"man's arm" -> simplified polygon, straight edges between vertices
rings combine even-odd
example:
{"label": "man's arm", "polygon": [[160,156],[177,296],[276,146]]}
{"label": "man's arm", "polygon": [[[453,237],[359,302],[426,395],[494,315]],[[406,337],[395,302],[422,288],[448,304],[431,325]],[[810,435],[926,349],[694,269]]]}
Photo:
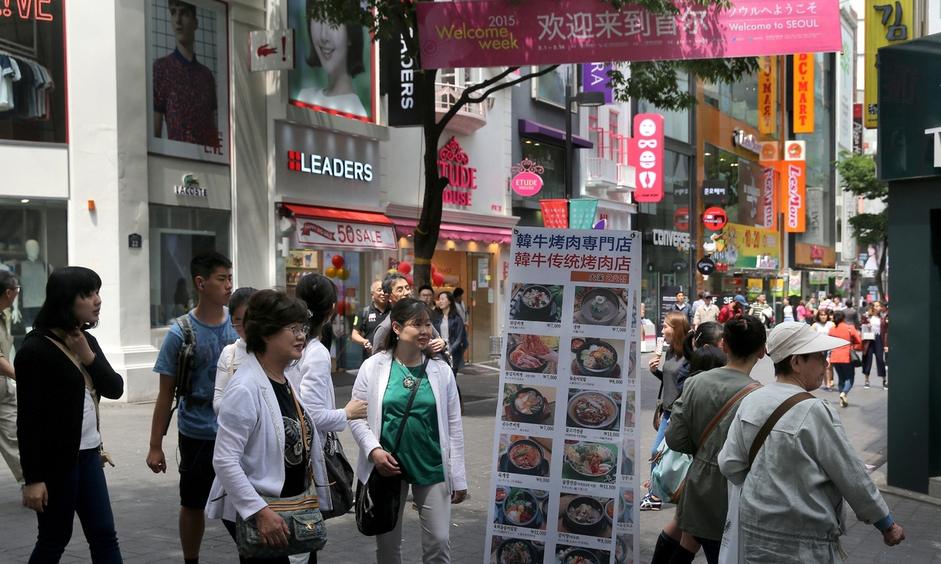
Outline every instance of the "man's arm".
{"label": "man's arm", "polygon": [[149,447],[149,452],[146,459],[146,463],[154,473],[166,472],[166,462],[162,446],[162,440],[167,431],[170,422],[172,402],[175,384],[175,377],[160,373],[159,389],[153,413]]}
{"label": "man's arm", "polygon": [[15,371],[13,366],[6,357],[0,354],[0,377],[8,377],[15,380]]}

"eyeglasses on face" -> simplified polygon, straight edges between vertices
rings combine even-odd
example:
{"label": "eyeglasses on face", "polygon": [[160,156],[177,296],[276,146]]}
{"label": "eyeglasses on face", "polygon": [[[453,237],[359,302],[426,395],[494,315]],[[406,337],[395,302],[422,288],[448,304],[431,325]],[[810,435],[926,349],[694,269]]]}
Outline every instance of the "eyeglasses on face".
{"label": "eyeglasses on face", "polygon": [[297,324],[285,327],[285,329],[293,333],[294,337],[297,338],[306,337],[309,331],[310,326],[306,324],[301,325]]}

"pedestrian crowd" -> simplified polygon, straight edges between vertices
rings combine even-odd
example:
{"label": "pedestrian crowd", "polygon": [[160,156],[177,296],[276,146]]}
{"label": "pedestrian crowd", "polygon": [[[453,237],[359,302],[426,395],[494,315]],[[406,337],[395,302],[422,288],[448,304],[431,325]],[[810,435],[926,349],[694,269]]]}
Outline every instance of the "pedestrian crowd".
{"label": "pedestrian crowd", "polygon": [[[711,308],[711,296],[703,294],[703,304],[693,312],[678,295],[677,306],[663,319],[663,346],[650,361],[649,371],[662,382],[654,424],[658,429],[651,456],[651,479],[640,510],[660,510],[664,501],[677,503],[676,516],[660,531],[651,564],[691,563],[701,548],[709,564],[836,563],[846,557],[839,542],[845,530],[844,499],[859,519],[876,527],[890,547],[906,538],[849,442],[839,416],[828,401],[808,393],[828,383],[828,369],[837,372],[841,405],[846,408],[856,366],[863,365],[867,388],[872,356],[885,382],[884,350],[889,325],[883,304],[875,302],[860,315],[833,299],[809,309],[803,301],[784,313],[798,316],[773,325],[772,311],[761,295],[750,307],[741,294],[723,308],[715,321],[702,308]],[[763,387],[749,375],[766,354],[773,362],[776,381]],[[688,331],[690,315],[695,327]]]}
{"label": "pedestrian crowd", "polygon": [[[179,536],[185,563],[198,563],[207,518],[222,520],[242,563],[315,563],[329,532],[324,520],[355,511],[360,532],[375,537],[379,564],[400,563],[402,513],[410,491],[421,522],[423,562],[450,563],[450,507],[467,499],[461,402],[456,380],[468,344],[461,290],[436,294],[431,287],[420,288],[421,300],[413,298],[406,277],[394,272],[371,284],[371,301],[357,317],[351,340],[363,346],[364,356],[348,404],[336,406],[329,345],[324,342],[336,313],[337,289],[329,278],[313,272],[298,280],[294,297],[274,289],[239,288],[233,292],[231,261],[216,251],[194,256],[189,268],[198,300],[194,308],[174,320],[163,342],[153,371],[160,376],[145,464],[156,474],[169,469],[163,440],[176,413],[179,455]],[[123,383],[88,330],[97,326],[102,306],[100,276],[86,267],[57,268],[48,278],[45,303],[11,364],[11,340],[0,315],[0,451],[23,488],[23,504],[37,513],[38,535],[29,563],[58,563],[71,537],[76,514],[88,542],[92,563],[122,562],[104,471],[109,459],[99,429],[98,399],[122,397]],[[15,275],[0,271],[0,313],[14,302],[20,287]],[[349,427],[360,455],[354,471],[336,434]]]}

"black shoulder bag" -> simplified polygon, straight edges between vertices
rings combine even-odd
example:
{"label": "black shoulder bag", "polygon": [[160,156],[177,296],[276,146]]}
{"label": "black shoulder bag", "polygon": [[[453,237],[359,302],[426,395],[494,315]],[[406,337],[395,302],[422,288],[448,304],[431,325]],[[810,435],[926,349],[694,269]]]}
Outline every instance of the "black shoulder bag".
{"label": "black shoulder bag", "polygon": [[324,518],[328,519],[344,515],[353,508],[355,500],[353,488],[354,472],[344,452],[342,445],[335,432],[328,432],[323,445],[324,458],[330,489],[332,507],[331,511],[322,511]]}
{"label": "black shoulder bag", "polygon": [[[359,480],[356,490],[355,509],[357,528],[364,535],[373,536],[390,532],[395,528],[400,511],[402,475],[383,476],[374,468],[365,484]],[[406,423],[426,369],[429,360],[426,356],[421,368],[418,379],[412,388],[391,454],[395,458],[403,435]]]}

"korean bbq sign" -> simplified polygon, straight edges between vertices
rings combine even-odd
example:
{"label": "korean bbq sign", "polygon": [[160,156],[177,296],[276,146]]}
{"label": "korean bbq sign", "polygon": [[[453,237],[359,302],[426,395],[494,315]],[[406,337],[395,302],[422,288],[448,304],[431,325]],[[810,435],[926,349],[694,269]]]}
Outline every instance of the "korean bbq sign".
{"label": "korean bbq sign", "polygon": [[691,1],[676,1],[676,13],[655,14],[638,5],[627,5],[618,10],[603,0],[520,1],[480,0],[473,2],[459,1],[417,2],[422,67],[441,68],[527,65],[608,61],[680,60],[791,54],[795,52],[835,52],[841,50],[839,4],[837,0],[732,0],[728,8],[706,7]]}
{"label": "korean bbq sign", "polygon": [[648,114],[635,115],[633,125],[633,136],[629,147],[628,164],[636,169],[636,186],[634,194],[634,200],[639,203],[655,203],[661,201],[664,195],[663,176],[664,145],[663,116],[658,114]]}
{"label": "korean bbq sign", "polygon": [[384,225],[375,225],[307,218],[297,218],[296,235],[298,243],[305,245],[327,245],[337,247],[360,247],[380,249],[396,249],[396,239],[393,227]]}

